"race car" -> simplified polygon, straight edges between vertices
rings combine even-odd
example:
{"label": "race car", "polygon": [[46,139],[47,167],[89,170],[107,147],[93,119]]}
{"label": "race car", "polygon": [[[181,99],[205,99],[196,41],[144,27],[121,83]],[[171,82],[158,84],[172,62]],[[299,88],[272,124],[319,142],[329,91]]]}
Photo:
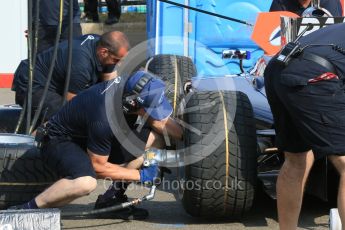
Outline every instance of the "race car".
{"label": "race car", "polygon": [[[136,68],[144,61],[146,69],[165,80],[168,86],[168,96],[174,108],[173,116],[184,128],[184,140],[168,147],[175,151],[176,161],[166,162],[166,167],[173,168],[181,185],[178,194],[186,211],[193,216],[206,217],[223,217],[234,219],[243,216],[252,206],[258,186],[262,186],[271,197],[275,199],[275,182],[284,158],[275,146],[275,133],[272,115],[266,98],[262,74],[265,65],[270,60],[270,55],[254,41],[253,31],[257,30],[260,14],[269,10],[271,1],[228,0],[190,1],[159,1],[147,0],[147,24],[148,40],[145,44],[149,54],[144,59],[131,64]],[[0,134],[0,175],[0,206],[5,207],[23,202],[31,198],[57,179],[53,172],[45,167],[33,145],[33,137],[10,134]],[[338,182],[334,170],[328,166],[327,159],[317,161],[312,171],[308,182],[307,191],[324,200],[331,198]],[[21,108],[11,105],[0,107],[0,132],[13,133],[16,129]],[[275,46],[275,52],[279,51],[280,45],[275,43],[277,39],[277,29],[280,25],[278,16],[278,24],[262,37],[267,37],[269,46]],[[317,20],[313,17],[314,29],[327,25],[324,20]],[[308,18],[301,18],[299,25],[309,23]],[[133,47],[134,52],[143,52],[141,48]]]}

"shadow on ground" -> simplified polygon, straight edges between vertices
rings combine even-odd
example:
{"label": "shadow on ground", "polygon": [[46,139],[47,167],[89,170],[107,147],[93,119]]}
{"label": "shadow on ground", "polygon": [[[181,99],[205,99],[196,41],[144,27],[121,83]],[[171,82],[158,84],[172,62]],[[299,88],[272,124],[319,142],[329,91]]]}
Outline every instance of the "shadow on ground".
{"label": "shadow on ground", "polygon": [[[220,220],[200,218],[193,217],[185,212],[180,201],[170,200],[172,201],[159,201],[160,197],[158,196],[157,200],[150,201],[142,204],[138,207],[149,209],[150,214],[149,218],[141,222],[150,224],[157,228],[184,228],[192,225],[196,226],[203,225],[219,225],[228,223],[237,224],[245,228],[249,227],[266,228],[277,222],[276,201],[267,196],[263,191],[258,190],[256,199],[255,199],[253,207],[241,220],[233,220],[231,221],[222,219]],[[310,196],[306,196],[302,211],[299,226],[305,229],[321,229],[329,227],[325,221],[318,223],[314,220],[329,214],[330,205]],[[109,216],[96,218],[92,217],[86,218],[78,225],[72,228],[63,228],[66,229],[74,229],[90,227],[98,229],[101,226],[112,225],[117,226],[122,223],[131,222],[127,220],[116,220]],[[93,208],[93,203],[89,203],[87,204],[73,204],[68,206],[66,210],[89,210]],[[157,191],[158,194],[165,192],[171,195],[171,191]],[[80,220],[80,218],[74,218],[71,219]],[[99,221],[94,221],[96,219]]]}

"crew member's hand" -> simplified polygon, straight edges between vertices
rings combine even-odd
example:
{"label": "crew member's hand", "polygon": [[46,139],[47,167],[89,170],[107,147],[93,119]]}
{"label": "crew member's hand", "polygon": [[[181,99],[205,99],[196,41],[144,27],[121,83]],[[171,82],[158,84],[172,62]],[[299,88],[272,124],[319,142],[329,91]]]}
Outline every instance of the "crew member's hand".
{"label": "crew member's hand", "polygon": [[153,164],[148,167],[145,167],[140,170],[139,169],[140,177],[140,182],[146,184],[150,184],[154,183],[157,178],[158,180],[159,174],[159,168],[157,164]]}

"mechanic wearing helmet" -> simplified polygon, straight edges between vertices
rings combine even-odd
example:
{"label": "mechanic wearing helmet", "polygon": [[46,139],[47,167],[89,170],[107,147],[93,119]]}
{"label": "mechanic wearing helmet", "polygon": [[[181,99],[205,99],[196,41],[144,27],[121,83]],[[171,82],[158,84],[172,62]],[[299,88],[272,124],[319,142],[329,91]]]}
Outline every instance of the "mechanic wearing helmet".
{"label": "mechanic wearing helmet", "polygon": [[[73,49],[71,74],[67,96],[67,100],[72,99],[76,94],[100,81],[106,80],[110,78],[114,75],[113,71],[116,64],[127,54],[129,47],[129,43],[127,37],[122,32],[116,31],[112,31],[106,33],[101,36],[95,35],[85,35],[77,39],[73,39]],[[46,98],[44,102],[42,112],[46,114],[47,119],[57,112],[62,105],[65,82],[67,71],[68,43],[66,41],[59,44],[57,56]],[[34,71],[33,82],[32,109],[36,110],[42,97],[54,51],[55,49],[51,48],[37,55],[36,64]],[[15,73],[12,89],[15,91],[15,102],[23,107],[27,93],[28,71],[29,68],[28,59],[21,61]]]}
{"label": "mechanic wearing helmet", "polygon": [[[311,1],[313,0],[273,0],[272,4],[269,11],[289,11],[297,14],[302,17],[303,12],[309,7],[311,6]],[[341,0],[321,0],[320,3],[320,7],[325,9],[329,11],[332,15],[333,16],[342,16],[342,7],[340,1]]]}
{"label": "mechanic wearing helmet", "polygon": [[[108,178],[119,181],[138,181],[143,183],[153,181],[158,172],[158,165],[153,165],[138,170],[142,163],[141,157],[133,160],[125,167],[118,164],[110,163],[108,158],[113,146],[117,155],[121,154],[121,144],[112,131],[110,118],[116,116],[115,114],[108,114],[106,110],[116,102],[112,94],[108,94],[109,89],[117,90],[118,78],[110,81],[100,83],[81,93],[68,103],[46,123],[47,135],[42,147],[42,159],[62,178],[29,202],[13,208],[26,209],[31,209],[55,207],[66,205],[76,198],[84,196],[95,190],[97,183],[96,178]],[[142,146],[142,150],[151,146],[162,146],[154,131],[162,134],[165,127],[169,136],[176,139],[180,139],[182,135],[182,129],[170,117],[172,109],[164,94],[165,86],[163,82],[147,72],[139,71],[132,75],[127,81],[124,92],[137,98],[135,101],[138,105],[125,105],[133,107],[131,113],[143,116],[149,115],[147,122],[150,128],[144,126],[142,131],[135,131],[140,139],[145,140],[146,146]],[[123,218],[130,215],[134,218],[141,219],[147,217],[147,211],[142,209],[122,210],[119,215],[114,217]],[[124,202],[123,194],[116,190],[112,199],[98,200],[98,203],[106,202],[110,200],[114,203]],[[110,95],[111,100],[108,105],[106,95]],[[155,130],[150,132],[146,130]]]}
{"label": "mechanic wearing helmet", "polygon": [[281,62],[282,58],[281,54],[287,54],[282,51],[269,62],[264,74],[267,97],[272,111],[276,132],[276,143],[279,150],[285,154],[285,161],[280,171],[277,182],[277,200],[279,224],[281,229],[296,229],[301,208],[303,193],[308,175],[315,159],[326,157],[330,160],[340,174],[340,182],[338,196],[338,209],[343,225],[345,224],[345,97],[344,87],[345,73],[345,23],[328,26],[303,37],[299,41],[302,48],[310,44],[301,53],[297,53],[287,64]]}

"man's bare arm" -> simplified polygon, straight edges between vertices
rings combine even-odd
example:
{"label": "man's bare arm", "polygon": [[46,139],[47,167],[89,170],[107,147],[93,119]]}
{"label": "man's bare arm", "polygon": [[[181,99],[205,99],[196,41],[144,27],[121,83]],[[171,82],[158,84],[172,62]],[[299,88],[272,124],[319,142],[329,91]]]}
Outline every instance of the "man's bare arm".
{"label": "man's bare arm", "polygon": [[66,100],[69,101],[74,97],[77,95],[69,92],[68,92],[66,96]]}
{"label": "man's bare arm", "polygon": [[108,156],[104,156],[94,153],[88,149],[87,151],[91,160],[92,165],[96,173],[98,178],[110,178],[113,180],[140,181],[140,177],[139,170],[126,168],[119,165],[113,164],[108,162]]}
{"label": "man's bare arm", "polygon": [[141,109],[134,113],[142,117],[147,117],[146,121],[154,131],[161,135],[164,135],[165,131],[163,130],[166,130],[167,134],[172,138],[176,140],[181,140],[183,136],[183,130],[182,128],[173,118],[169,117],[165,119],[158,121],[160,120],[155,120],[150,117],[145,111],[142,107]]}
{"label": "man's bare arm", "polygon": [[148,122],[149,124],[152,128],[155,131],[159,134],[163,135],[165,131],[164,131],[165,129],[169,136],[170,137],[176,140],[181,140],[183,135],[183,130],[181,126],[173,119],[169,117],[170,118],[165,119],[160,121],[152,119],[153,118],[148,118]]}

